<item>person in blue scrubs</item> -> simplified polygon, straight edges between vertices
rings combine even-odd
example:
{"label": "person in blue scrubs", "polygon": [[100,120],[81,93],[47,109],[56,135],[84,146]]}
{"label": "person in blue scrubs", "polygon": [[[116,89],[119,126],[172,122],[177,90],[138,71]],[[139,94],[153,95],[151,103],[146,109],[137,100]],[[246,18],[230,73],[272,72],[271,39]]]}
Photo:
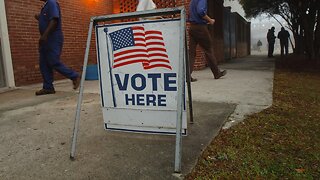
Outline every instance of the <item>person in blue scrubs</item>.
{"label": "person in blue scrubs", "polygon": [[55,90],[53,84],[54,79],[53,74],[53,70],[55,70],[66,77],[72,80],[73,84],[73,89],[78,89],[80,82],[80,77],[78,73],[65,66],[60,60],[60,57],[63,45],[63,36],[61,24],[61,14],[59,5],[56,0],[39,0],[45,2],[39,14],[35,15],[35,17],[38,21],[40,34],[41,36],[39,40],[39,53],[40,55],[39,60],[40,70],[42,75],[43,81],[43,88],[35,93],[37,95],[55,94]]}
{"label": "person in blue scrubs", "polygon": [[[189,17],[188,21],[190,22],[189,37],[190,37],[189,46],[190,69],[190,75],[192,73],[196,55],[196,48],[198,44],[202,47],[205,53],[205,56],[209,66],[213,74],[215,79],[218,79],[226,75],[226,70],[222,71],[218,68],[216,57],[215,57],[212,45],[212,39],[208,29],[208,25],[212,25],[215,23],[215,19],[210,18],[207,14],[207,0],[191,0],[189,8]],[[192,77],[191,77],[191,82],[198,80]]]}

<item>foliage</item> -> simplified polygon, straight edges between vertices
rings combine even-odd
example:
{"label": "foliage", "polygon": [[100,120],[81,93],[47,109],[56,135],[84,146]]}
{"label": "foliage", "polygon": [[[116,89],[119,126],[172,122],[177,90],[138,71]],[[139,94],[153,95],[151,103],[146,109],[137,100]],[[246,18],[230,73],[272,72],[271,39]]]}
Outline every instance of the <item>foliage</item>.
{"label": "foliage", "polygon": [[255,17],[263,13],[269,14],[270,16],[279,15],[287,22],[289,28],[293,33],[296,45],[295,52],[299,54],[305,53],[312,59],[319,56],[320,50],[320,0],[263,0],[265,1],[257,0],[239,0],[239,2],[243,7],[247,17]]}

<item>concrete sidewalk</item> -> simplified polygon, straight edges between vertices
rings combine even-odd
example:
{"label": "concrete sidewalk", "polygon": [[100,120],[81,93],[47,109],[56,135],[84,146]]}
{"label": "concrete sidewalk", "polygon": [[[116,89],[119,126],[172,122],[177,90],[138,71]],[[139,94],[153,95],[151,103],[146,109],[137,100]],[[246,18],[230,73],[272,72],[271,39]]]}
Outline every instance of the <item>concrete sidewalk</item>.
{"label": "concrete sidewalk", "polygon": [[231,127],[244,119],[246,115],[252,114],[260,111],[272,105],[273,78],[274,64],[274,59],[267,58],[264,56],[251,56],[244,58],[234,59],[218,67],[223,69],[227,69],[228,73],[223,79],[212,82],[210,74],[211,73],[210,69],[195,72],[194,78],[195,77],[201,80],[192,84],[193,96],[193,100],[203,102],[215,102],[236,104],[236,108],[232,115],[229,117],[228,122],[224,125],[224,129]]}
{"label": "concrete sidewalk", "polygon": [[[173,175],[174,165],[175,136],[149,135],[107,131],[103,130],[103,121],[100,107],[99,86],[98,81],[86,81],[84,98],[82,106],[80,128],[78,137],[76,161],[69,161],[70,146],[77,100],[77,93],[73,91],[70,81],[59,81],[55,86],[57,93],[53,95],[35,97],[33,92],[41,87],[41,85],[28,86],[0,94],[0,179],[176,179]],[[183,137],[182,176],[191,171],[202,151],[219,132],[222,127],[227,128],[243,120],[245,115],[260,111],[272,104],[272,98],[273,62],[258,56],[253,56],[246,58],[233,60],[220,67],[228,70],[228,75],[215,81],[209,69],[194,72],[194,77],[198,78],[197,82],[192,83],[192,91],[195,123],[192,125],[188,124],[188,136]]]}

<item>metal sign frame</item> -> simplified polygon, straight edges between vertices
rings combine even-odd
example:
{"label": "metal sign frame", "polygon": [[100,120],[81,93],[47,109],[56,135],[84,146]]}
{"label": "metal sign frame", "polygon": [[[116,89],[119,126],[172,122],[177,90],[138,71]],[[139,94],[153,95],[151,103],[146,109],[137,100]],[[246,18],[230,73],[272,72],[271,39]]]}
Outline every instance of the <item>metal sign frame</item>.
{"label": "metal sign frame", "polygon": [[[132,18],[136,18],[156,16],[171,15],[175,15],[180,14],[180,37],[179,58],[180,64],[179,62],[178,79],[178,83],[177,92],[178,92],[177,105],[176,133],[175,158],[175,163],[174,172],[179,173],[181,172],[181,165],[182,143],[182,120],[183,104],[184,92],[185,94],[183,83],[184,85],[185,75],[187,74],[188,89],[190,86],[189,67],[184,68],[185,62],[186,57],[187,59],[186,50],[186,14],[185,9],[182,5],[181,7],[158,9],[154,10],[142,11],[102,16],[96,16],[91,18],[90,21],[88,34],[85,53],[84,59],[83,68],[78,99],[72,139],[71,148],[70,159],[74,160],[75,156],[77,136],[79,128],[80,117],[81,107],[83,97],[84,87],[84,83],[89,53],[92,36],[93,26],[96,26],[99,22],[103,22],[117,20]],[[193,103],[192,102],[191,96],[191,90],[188,90],[189,94],[189,104]],[[191,115],[191,122],[193,122],[192,115],[192,109],[190,109]],[[187,69],[187,73],[183,71]]]}

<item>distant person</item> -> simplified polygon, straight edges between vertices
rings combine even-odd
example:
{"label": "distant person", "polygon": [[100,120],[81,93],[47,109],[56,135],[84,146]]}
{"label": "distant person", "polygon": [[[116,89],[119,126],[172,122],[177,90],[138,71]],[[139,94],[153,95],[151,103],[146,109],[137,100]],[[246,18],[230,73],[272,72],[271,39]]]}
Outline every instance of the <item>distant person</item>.
{"label": "distant person", "polygon": [[273,57],[274,47],[276,36],[274,35],[275,29],[275,27],[272,27],[272,28],[268,30],[267,36],[268,46],[268,57]]}
{"label": "distant person", "polygon": [[39,14],[36,14],[35,17],[38,21],[39,29],[40,33],[39,46],[39,52],[40,56],[39,61],[40,70],[42,75],[43,81],[43,86],[41,90],[34,92],[37,96],[39,95],[54,94],[55,90],[53,84],[54,79],[53,74],[53,70],[55,70],[66,77],[72,80],[73,84],[73,89],[77,89],[79,87],[80,79],[79,74],[65,66],[60,60],[61,53],[63,44],[63,36],[61,22],[61,13],[59,5],[56,0],[42,0],[44,4]]}
{"label": "distant person", "polygon": [[[215,79],[218,79],[225,75],[226,75],[226,71],[221,71],[218,67],[216,57],[215,57],[212,45],[212,39],[208,29],[208,25],[212,25],[215,23],[215,19],[213,19],[207,15],[207,0],[193,0],[190,2],[189,13],[189,20],[190,24],[189,35],[190,38],[189,45],[190,71],[190,75],[192,73],[196,55],[196,48],[198,44],[202,47],[205,53],[206,59]],[[192,82],[196,81],[197,79],[191,77]]]}
{"label": "distant person", "polygon": [[257,45],[258,51],[261,52],[261,50],[262,42],[259,40],[258,39]]}
{"label": "distant person", "polygon": [[280,39],[281,55],[282,57],[284,54],[284,49],[285,51],[285,55],[289,55],[288,54],[289,38],[290,36],[289,32],[286,30],[285,29],[284,27],[281,28],[281,32],[280,30],[277,37]]}

